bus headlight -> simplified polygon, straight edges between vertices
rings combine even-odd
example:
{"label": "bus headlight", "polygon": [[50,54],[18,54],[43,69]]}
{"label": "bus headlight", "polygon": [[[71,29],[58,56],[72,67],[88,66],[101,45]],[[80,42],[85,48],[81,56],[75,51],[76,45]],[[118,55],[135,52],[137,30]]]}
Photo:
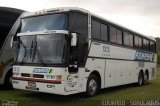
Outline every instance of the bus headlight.
{"label": "bus headlight", "polygon": [[19,67],[13,67],[13,72],[15,72],[19,73]]}
{"label": "bus headlight", "polygon": [[19,76],[20,74],[21,73],[17,73],[13,72],[13,77]]}
{"label": "bus headlight", "polygon": [[59,80],[60,81],[62,77],[61,75],[47,75],[47,77],[46,75],[47,79],[55,80]]}

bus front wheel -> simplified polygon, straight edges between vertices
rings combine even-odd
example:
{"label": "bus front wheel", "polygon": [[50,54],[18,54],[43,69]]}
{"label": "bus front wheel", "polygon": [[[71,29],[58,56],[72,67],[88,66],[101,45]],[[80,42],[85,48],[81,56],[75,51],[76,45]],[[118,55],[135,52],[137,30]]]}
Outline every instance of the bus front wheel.
{"label": "bus front wheel", "polygon": [[97,94],[99,90],[99,88],[98,79],[96,75],[92,74],[91,74],[88,79],[87,84],[86,95],[87,97],[91,97]]}
{"label": "bus front wheel", "polygon": [[13,75],[12,71],[9,71],[6,76],[5,79],[4,86],[9,89],[12,89],[13,88],[12,81],[12,75]]}

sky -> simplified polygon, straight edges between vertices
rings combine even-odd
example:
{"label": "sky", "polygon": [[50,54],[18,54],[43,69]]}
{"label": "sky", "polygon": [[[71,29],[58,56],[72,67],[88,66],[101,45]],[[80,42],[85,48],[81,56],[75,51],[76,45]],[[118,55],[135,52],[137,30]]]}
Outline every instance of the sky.
{"label": "sky", "polygon": [[11,7],[21,9],[32,12],[35,11],[51,8],[62,7],[78,7],[83,8],[90,11],[91,12],[105,18],[106,19],[119,24],[125,27],[137,32],[148,36],[159,37],[160,37],[160,0],[0,0],[0,6]]}

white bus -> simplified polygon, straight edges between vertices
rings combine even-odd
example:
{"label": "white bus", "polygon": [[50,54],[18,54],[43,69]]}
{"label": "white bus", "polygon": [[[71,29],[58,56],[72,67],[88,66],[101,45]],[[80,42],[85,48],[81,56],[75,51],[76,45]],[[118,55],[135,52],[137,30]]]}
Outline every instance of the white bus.
{"label": "white bus", "polygon": [[133,83],[137,83],[140,85],[144,85],[150,80],[156,78],[156,43],[154,38],[147,37],[116,24],[106,20],[83,9],[79,8],[54,8],[56,9],[51,9],[34,12],[25,14],[21,18],[21,22],[20,33],[17,34],[18,45],[17,50],[17,54],[15,59],[15,63],[13,67],[13,78],[12,82],[14,88],[48,93],[63,95],[68,95],[82,92],[86,92],[86,95],[92,96],[98,93],[101,89],[116,86]]}

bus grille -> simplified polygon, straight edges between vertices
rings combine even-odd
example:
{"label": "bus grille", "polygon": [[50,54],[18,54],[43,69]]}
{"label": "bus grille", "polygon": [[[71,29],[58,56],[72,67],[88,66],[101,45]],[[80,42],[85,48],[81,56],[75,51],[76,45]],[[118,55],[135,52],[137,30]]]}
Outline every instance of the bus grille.
{"label": "bus grille", "polygon": [[44,78],[44,75],[34,74],[33,73],[33,78]]}
{"label": "bus grille", "polygon": [[30,77],[30,74],[22,73],[21,72],[21,76],[26,77]]}
{"label": "bus grille", "polygon": [[39,78],[44,78],[44,75],[37,74],[33,74],[21,73],[21,76],[24,77]]}

